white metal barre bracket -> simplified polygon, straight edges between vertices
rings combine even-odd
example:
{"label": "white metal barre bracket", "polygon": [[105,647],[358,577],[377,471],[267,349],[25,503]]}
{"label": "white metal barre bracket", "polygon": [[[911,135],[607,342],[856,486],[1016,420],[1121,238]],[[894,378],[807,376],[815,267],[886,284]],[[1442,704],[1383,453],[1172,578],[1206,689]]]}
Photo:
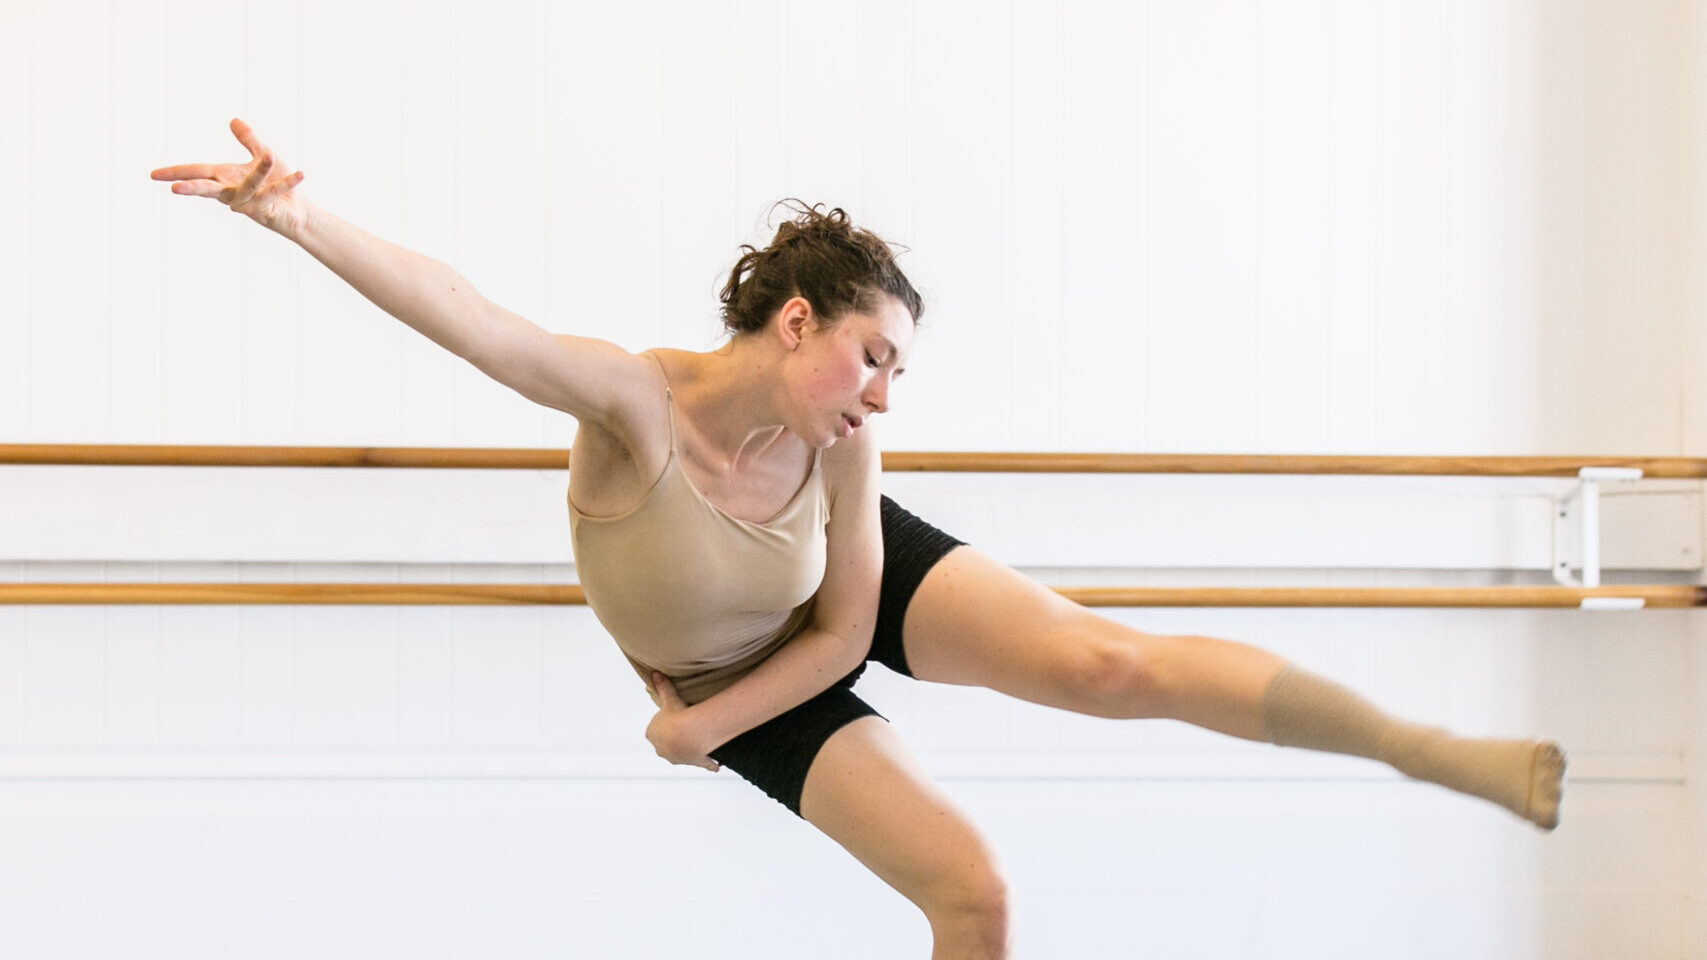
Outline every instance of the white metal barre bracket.
{"label": "white metal barre bracket", "polygon": [[[1578,481],[1564,496],[1553,498],[1553,540],[1552,565],[1554,580],[1565,586],[1595,588],[1600,586],[1600,515],[1599,482],[1604,481],[1634,481],[1644,476],[1641,468],[1585,467],[1579,470]],[[1580,517],[1578,544],[1580,548],[1582,576],[1580,580],[1572,576],[1570,560],[1566,557],[1566,540],[1573,513]],[[1585,598],[1581,605],[1583,609],[1630,609],[1628,602],[1618,597],[1619,603],[1606,603],[1607,598]],[[1638,599],[1634,603],[1638,609],[1643,603]]]}

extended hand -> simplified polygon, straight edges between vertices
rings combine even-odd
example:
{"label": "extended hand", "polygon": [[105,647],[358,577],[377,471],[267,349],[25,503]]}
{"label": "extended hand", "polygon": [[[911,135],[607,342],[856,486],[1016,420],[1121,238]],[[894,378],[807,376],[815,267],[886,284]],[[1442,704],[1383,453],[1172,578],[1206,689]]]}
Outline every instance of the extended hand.
{"label": "extended hand", "polygon": [[233,212],[245,214],[265,226],[287,236],[303,225],[307,215],[306,203],[293,192],[305,177],[301,171],[293,172],[268,148],[259,141],[249,126],[239,119],[233,119],[230,126],[233,133],[251,155],[252,161],[246,164],[187,164],[156,169],[150,174],[153,180],[175,181],[171,192],[181,195],[208,197],[227,204]]}
{"label": "extended hand", "polygon": [[660,709],[647,728],[646,734],[659,756],[674,764],[698,766],[716,772],[721,767],[706,754],[716,745],[702,745],[696,742],[695,733],[687,716],[688,706],[681,698],[668,678],[655,672],[652,679],[661,704]]}

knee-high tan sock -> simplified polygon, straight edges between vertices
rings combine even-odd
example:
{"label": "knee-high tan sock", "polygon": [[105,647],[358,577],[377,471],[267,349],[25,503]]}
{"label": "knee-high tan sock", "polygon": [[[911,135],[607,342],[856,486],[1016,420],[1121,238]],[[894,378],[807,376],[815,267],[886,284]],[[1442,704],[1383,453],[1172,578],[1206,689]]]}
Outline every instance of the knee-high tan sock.
{"label": "knee-high tan sock", "polygon": [[1445,730],[1397,720],[1346,687],[1289,664],[1282,668],[1265,692],[1262,706],[1265,737],[1275,744],[1353,755],[1386,762],[1402,773],[1492,801],[1549,831],[1558,825],[1565,757],[1557,744],[1549,741],[1464,738]]}

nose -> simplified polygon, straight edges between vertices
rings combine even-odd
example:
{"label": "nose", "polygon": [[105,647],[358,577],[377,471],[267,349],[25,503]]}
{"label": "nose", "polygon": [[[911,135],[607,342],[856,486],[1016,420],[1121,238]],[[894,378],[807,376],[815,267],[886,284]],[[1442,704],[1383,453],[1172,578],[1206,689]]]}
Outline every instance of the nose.
{"label": "nose", "polygon": [[883,413],[888,411],[889,376],[885,373],[873,379],[866,391],[864,399],[867,406],[875,413]]}

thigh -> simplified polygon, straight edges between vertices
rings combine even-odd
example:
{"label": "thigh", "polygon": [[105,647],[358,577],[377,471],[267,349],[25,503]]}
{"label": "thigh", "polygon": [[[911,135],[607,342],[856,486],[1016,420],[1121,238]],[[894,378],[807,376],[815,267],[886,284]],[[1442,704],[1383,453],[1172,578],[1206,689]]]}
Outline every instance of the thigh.
{"label": "thigh", "polygon": [[942,558],[922,580],[905,613],[901,637],[909,665],[918,679],[955,684],[984,686],[1025,700],[1079,710],[1080,705],[1062,702],[1062,690],[1079,686],[1081,679],[1119,671],[1165,639],[1105,619],[971,547],[960,547]]}
{"label": "thigh", "polygon": [[968,898],[1000,897],[1001,875],[993,849],[968,817],[941,788],[930,779],[888,723],[874,716],[845,725],[824,744],[808,775],[802,800],[802,816],[846,849],[875,874],[928,913],[936,906]]}

